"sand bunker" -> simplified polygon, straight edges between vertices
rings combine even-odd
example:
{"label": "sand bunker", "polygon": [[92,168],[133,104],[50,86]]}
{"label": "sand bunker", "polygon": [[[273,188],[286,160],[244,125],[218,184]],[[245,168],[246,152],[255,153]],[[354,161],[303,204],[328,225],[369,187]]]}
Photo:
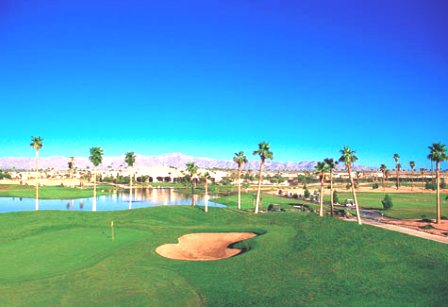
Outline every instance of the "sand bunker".
{"label": "sand bunker", "polygon": [[257,236],[253,233],[241,232],[232,232],[230,233],[194,233],[181,236],[178,240],[179,244],[165,244],[156,248],[156,252],[162,256],[165,257],[178,260],[203,261],[210,261],[228,258],[239,254],[242,250],[240,249],[228,248],[231,244]]}

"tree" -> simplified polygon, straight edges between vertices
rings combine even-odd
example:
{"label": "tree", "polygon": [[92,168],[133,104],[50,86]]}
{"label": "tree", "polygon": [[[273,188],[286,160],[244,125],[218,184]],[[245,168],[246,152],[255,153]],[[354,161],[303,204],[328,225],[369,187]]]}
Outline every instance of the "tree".
{"label": "tree", "polygon": [[396,152],[393,156],[394,159],[396,164],[396,189],[398,190],[400,185],[399,180],[399,172],[400,172],[399,168],[399,164],[398,162],[400,157]]}
{"label": "tree", "polygon": [[273,152],[270,151],[270,144],[266,142],[262,142],[258,144],[258,149],[254,151],[253,150],[253,155],[258,155],[260,158],[260,164],[259,175],[257,192],[255,208],[255,214],[258,214],[259,210],[260,200],[261,189],[262,177],[263,170],[266,159],[273,159]]}
{"label": "tree", "polygon": [[196,184],[194,176],[198,173],[198,167],[194,162],[190,162],[186,164],[186,172],[188,173],[189,179],[191,185],[192,201],[192,205],[195,206],[196,204],[194,196],[194,189]]}
{"label": "tree", "polygon": [[352,173],[352,163],[356,162],[358,159],[356,155],[355,156],[355,151],[350,149],[350,147],[346,146],[341,150],[340,149],[341,157],[339,158],[339,162],[343,162],[345,165],[346,169],[348,173],[352,191],[357,217],[357,221],[360,226],[362,223],[360,215],[358,202],[353,180]]}
{"label": "tree", "polygon": [[333,189],[333,178],[334,170],[335,170],[338,163],[338,162],[331,158],[328,158],[324,159],[324,161],[327,165],[329,169],[330,173],[330,194],[331,212],[331,216],[335,215],[334,214],[334,202],[335,204]]}
{"label": "tree", "polygon": [[440,225],[441,219],[440,196],[440,163],[447,160],[448,158],[447,152],[446,145],[439,143],[434,143],[427,148],[431,151],[427,157],[432,161],[436,163],[436,223]]}
{"label": "tree", "polygon": [[414,161],[410,161],[409,164],[409,165],[411,169],[411,190],[413,190],[414,183],[413,179],[414,181],[413,177],[414,179],[414,173],[415,163]]}
{"label": "tree", "polygon": [[234,154],[233,161],[237,164],[238,168],[238,176],[237,174],[238,182],[238,205],[237,203],[238,209],[241,209],[241,172],[244,166],[248,161],[243,151],[241,151],[239,152]]}
{"label": "tree", "polygon": [[328,164],[324,162],[318,162],[315,168],[316,173],[319,177],[320,183],[320,207],[319,216],[323,217],[323,207],[324,191],[324,187],[326,175],[326,173],[330,171],[330,168]]}
{"label": "tree", "polygon": [[35,136],[31,137],[31,141],[30,145],[35,151],[36,160],[35,161],[35,210],[39,210],[39,172],[38,163],[39,155],[39,151],[43,146],[43,140],[40,136],[34,137]]}
{"label": "tree", "polygon": [[384,191],[385,188],[385,180],[386,176],[387,168],[385,164],[381,164],[380,169],[380,170],[382,173],[382,185]]}
{"label": "tree", "polygon": [[132,180],[133,174],[132,169],[134,165],[136,160],[136,156],[134,152],[129,152],[125,153],[125,162],[128,166],[129,172],[129,178],[130,190],[129,205],[129,209],[132,209],[132,202],[133,198],[132,187]]}
{"label": "tree", "polygon": [[387,194],[386,194],[384,198],[381,202],[383,206],[383,210],[387,210],[392,208],[393,206],[392,198]]}
{"label": "tree", "polygon": [[204,211],[207,212],[208,212],[208,180],[212,178],[209,173],[210,172],[206,172],[200,176],[201,178],[204,182]]}
{"label": "tree", "polygon": [[73,189],[74,185],[73,181],[74,169],[75,164],[74,161],[74,157],[72,156],[69,161],[68,164],[69,171],[70,175],[71,186]]}
{"label": "tree", "polygon": [[89,159],[94,166],[93,174],[94,182],[93,196],[92,205],[92,211],[96,211],[96,186],[97,176],[96,169],[102,162],[103,154],[103,150],[99,147],[94,147],[90,148],[90,154]]}

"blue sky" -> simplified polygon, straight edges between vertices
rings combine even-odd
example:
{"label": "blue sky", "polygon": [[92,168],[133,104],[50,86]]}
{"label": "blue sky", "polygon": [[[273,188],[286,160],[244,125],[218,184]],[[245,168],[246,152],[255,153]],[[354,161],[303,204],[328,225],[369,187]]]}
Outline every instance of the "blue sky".
{"label": "blue sky", "polygon": [[179,1],[107,0],[48,1],[2,0],[0,4],[0,98],[2,121],[0,136],[0,156],[33,156],[28,144],[31,135],[41,135],[45,141],[41,155],[87,155],[91,146],[102,146],[106,155],[118,155],[130,150],[147,155],[175,152],[221,159],[230,159],[234,152],[241,150],[251,153],[260,141],[269,141],[277,161],[315,160],[338,156],[338,150],[347,144],[357,151],[360,164],[377,166],[381,163],[393,166],[392,154],[399,153],[405,166],[414,159],[418,167],[427,167],[427,146],[434,142],[448,143],[445,119],[448,107],[448,5],[445,0],[346,1],[271,1],[237,0]]}

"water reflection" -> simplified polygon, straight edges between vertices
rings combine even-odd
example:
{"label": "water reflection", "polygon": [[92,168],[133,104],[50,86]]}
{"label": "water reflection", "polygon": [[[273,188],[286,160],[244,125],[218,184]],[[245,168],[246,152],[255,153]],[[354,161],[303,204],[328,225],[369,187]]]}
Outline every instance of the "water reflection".
{"label": "water reflection", "polygon": [[[97,210],[101,211],[112,210],[123,210],[157,206],[164,205],[192,205],[192,203],[199,206],[204,206],[206,200],[210,207],[226,207],[209,201],[210,195],[205,201],[203,196],[187,194],[170,189],[133,189],[133,193],[132,202],[128,191],[124,191],[109,195],[97,197]],[[39,210],[85,210],[90,211],[92,208],[92,202],[93,198],[85,198],[81,199],[55,199],[51,200],[39,199]],[[27,211],[35,210],[35,200],[31,198],[0,197],[0,212]]]}

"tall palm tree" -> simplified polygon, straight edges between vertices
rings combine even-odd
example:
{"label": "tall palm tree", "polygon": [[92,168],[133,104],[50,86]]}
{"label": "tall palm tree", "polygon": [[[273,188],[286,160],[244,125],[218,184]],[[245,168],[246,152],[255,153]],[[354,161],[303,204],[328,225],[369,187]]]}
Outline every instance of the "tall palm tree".
{"label": "tall palm tree", "polygon": [[448,160],[446,145],[439,143],[434,143],[428,147],[430,154],[426,157],[432,161],[436,163],[436,206],[437,204],[436,211],[436,223],[440,225],[441,219],[440,196],[440,163],[444,161]]}
{"label": "tall palm tree", "polygon": [[356,155],[355,156],[355,151],[350,149],[350,147],[346,146],[341,150],[340,149],[341,157],[339,158],[339,162],[343,162],[345,165],[346,169],[348,173],[355,205],[356,212],[357,216],[357,222],[361,225],[362,223],[360,215],[356,192],[355,190],[354,183],[352,175],[352,163],[356,162],[358,159]]}
{"label": "tall palm tree", "polygon": [[132,173],[132,169],[134,165],[136,160],[136,156],[134,152],[128,152],[126,153],[125,154],[125,162],[128,166],[129,171],[130,187],[129,210],[130,209],[132,209],[132,202],[133,198],[132,189],[132,179],[133,175]]}
{"label": "tall palm tree", "polygon": [[208,191],[208,180],[212,178],[209,173],[210,172],[205,172],[205,173],[201,175],[201,179],[204,180],[204,211],[207,212],[208,212],[208,196],[209,198]]}
{"label": "tall palm tree", "polygon": [[192,205],[195,206],[196,204],[194,196],[194,189],[196,184],[194,176],[198,173],[198,166],[193,162],[189,162],[191,163],[186,163],[186,171],[187,171],[190,178],[191,189],[192,197]]}
{"label": "tall palm tree", "polygon": [[237,165],[238,167],[238,175],[237,173],[238,181],[238,209],[241,209],[241,172],[244,166],[248,161],[243,151],[239,151],[241,152],[235,153],[233,160]]}
{"label": "tall palm tree", "polygon": [[380,166],[380,170],[382,173],[382,185],[384,191],[385,189],[385,180],[386,176],[387,168],[385,164],[381,164]]}
{"label": "tall palm tree", "polygon": [[43,146],[43,140],[40,136],[34,137],[35,136],[31,137],[31,141],[30,145],[35,151],[36,160],[35,161],[35,210],[39,210],[39,172],[38,163],[39,155],[39,151]]}
{"label": "tall palm tree", "polygon": [[411,190],[413,190],[414,184],[414,175],[415,163],[414,161],[410,161],[409,164],[409,165],[411,169]]}
{"label": "tall palm tree", "polygon": [[394,159],[396,164],[396,189],[398,190],[400,185],[399,180],[399,170],[398,165],[399,163],[398,162],[400,157],[396,152],[393,156]]}
{"label": "tall palm tree", "polygon": [[324,162],[318,162],[316,166],[315,167],[316,174],[319,176],[321,189],[320,187],[320,207],[319,216],[322,217],[323,215],[323,207],[324,191],[324,187],[326,175],[326,173],[330,171],[330,168],[328,164]]}
{"label": "tall palm tree", "polygon": [[74,161],[74,157],[72,157],[74,156],[70,157],[70,159],[68,163],[68,166],[70,174],[70,181],[71,183],[70,182],[72,189],[74,186],[73,180],[74,172],[74,165],[75,165]]}
{"label": "tall palm tree", "polygon": [[261,189],[262,177],[263,170],[266,159],[273,159],[273,152],[270,151],[270,144],[266,142],[262,142],[258,144],[258,149],[254,151],[253,150],[253,155],[258,155],[260,158],[260,166],[259,173],[258,186],[256,200],[255,210],[255,214],[258,214],[259,210],[260,200]]}
{"label": "tall palm tree", "polygon": [[324,161],[328,166],[330,173],[330,193],[331,211],[331,216],[335,215],[334,214],[334,201],[333,182],[333,178],[334,170],[335,170],[338,163],[338,162],[331,158],[328,158],[324,159]]}
{"label": "tall palm tree", "polygon": [[99,147],[94,147],[90,148],[90,154],[89,159],[94,166],[93,174],[94,182],[93,198],[92,203],[92,211],[96,211],[96,186],[97,176],[96,169],[102,162],[103,154],[103,150]]}

